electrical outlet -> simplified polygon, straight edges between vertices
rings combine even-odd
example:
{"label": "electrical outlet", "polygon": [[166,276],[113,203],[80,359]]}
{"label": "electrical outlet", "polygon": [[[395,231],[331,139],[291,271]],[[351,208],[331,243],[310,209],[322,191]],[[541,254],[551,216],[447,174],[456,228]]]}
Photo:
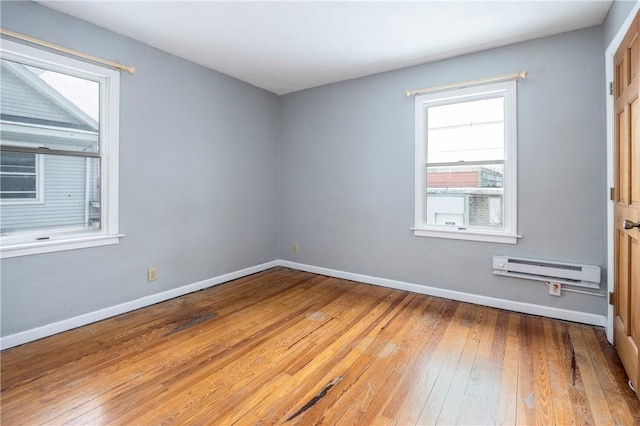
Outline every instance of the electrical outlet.
{"label": "electrical outlet", "polygon": [[299,251],[299,245],[298,243],[294,243],[293,246],[293,253],[298,253]]}
{"label": "electrical outlet", "polygon": [[559,283],[551,282],[549,286],[549,294],[555,296],[561,296],[561,289],[562,291],[561,284]]}
{"label": "electrical outlet", "polygon": [[157,271],[155,267],[150,267],[147,272],[147,276],[148,282],[155,281],[157,278]]}

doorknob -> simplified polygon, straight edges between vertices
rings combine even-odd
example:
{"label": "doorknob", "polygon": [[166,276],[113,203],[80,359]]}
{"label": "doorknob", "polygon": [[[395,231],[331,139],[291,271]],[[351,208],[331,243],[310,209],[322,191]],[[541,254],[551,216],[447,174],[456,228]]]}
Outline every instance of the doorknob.
{"label": "doorknob", "polygon": [[628,220],[624,220],[623,225],[624,229],[631,229],[635,227],[636,227],[640,228],[640,222],[639,220],[636,224],[632,221]]}

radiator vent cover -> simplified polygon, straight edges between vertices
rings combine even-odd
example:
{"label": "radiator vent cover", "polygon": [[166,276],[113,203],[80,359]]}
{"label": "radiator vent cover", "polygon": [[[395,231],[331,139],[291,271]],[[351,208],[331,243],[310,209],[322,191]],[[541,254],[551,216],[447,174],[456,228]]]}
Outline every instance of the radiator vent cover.
{"label": "radiator vent cover", "polygon": [[567,285],[600,289],[601,273],[599,266],[577,264],[555,261],[530,259],[507,256],[493,255],[493,274],[549,282],[555,282]]}

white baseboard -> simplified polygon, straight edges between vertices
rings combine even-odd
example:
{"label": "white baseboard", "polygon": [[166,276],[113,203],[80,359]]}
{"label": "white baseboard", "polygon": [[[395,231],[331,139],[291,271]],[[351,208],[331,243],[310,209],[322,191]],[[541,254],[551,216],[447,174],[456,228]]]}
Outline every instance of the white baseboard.
{"label": "white baseboard", "polygon": [[278,260],[265,263],[236,271],[159,293],[147,296],[117,305],[35,328],[0,338],[0,349],[5,349],[26,343],[69,330],[144,307],[230,281],[278,266]]}
{"label": "white baseboard", "polygon": [[99,310],[3,337],[0,338],[0,349],[6,349],[128,312],[190,293],[240,278],[278,266],[380,286],[422,294],[492,307],[513,311],[604,327],[606,323],[606,317],[599,315],[484,296],[393,280],[358,274],[283,260],[275,260],[269,262],[208,279]]}
{"label": "white baseboard", "polygon": [[277,265],[303,271],[385,287],[465,302],[529,314],[564,320],[604,327],[607,320],[606,316],[545,306],[502,299],[462,292],[427,286],[411,283],[352,273],[283,260],[279,260]]}

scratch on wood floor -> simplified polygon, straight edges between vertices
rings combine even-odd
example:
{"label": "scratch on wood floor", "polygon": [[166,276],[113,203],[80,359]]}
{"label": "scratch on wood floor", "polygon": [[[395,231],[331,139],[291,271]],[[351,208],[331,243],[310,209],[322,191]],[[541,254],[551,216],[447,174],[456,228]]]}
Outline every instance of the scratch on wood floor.
{"label": "scratch on wood floor", "polygon": [[573,386],[575,386],[576,382],[576,366],[577,368],[576,361],[575,351],[572,347],[571,370],[572,368],[572,378]]}
{"label": "scratch on wood floor", "polygon": [[315,312],[311,312],[306,314],[306,318],[313,321],[323,321],[326,319],[326,315],[324,312],[316,311]]}
{"label": "scratch on wood floor", "polygon": [[306,411],[313,406],[328,393],[331,388],[335,385],[342,381],[343,377],[342,376],[338,376],[330,382],[315,396],[294,414],[287,419],[287,422],[295,418]]}
{"label": "scratch on wood floor", "polygon": [[371,383],[369,380],[367,383],[367,394],[365,398],[366,401],[369,401],[369,396],[374,394],[373,387],[372,389]]}

